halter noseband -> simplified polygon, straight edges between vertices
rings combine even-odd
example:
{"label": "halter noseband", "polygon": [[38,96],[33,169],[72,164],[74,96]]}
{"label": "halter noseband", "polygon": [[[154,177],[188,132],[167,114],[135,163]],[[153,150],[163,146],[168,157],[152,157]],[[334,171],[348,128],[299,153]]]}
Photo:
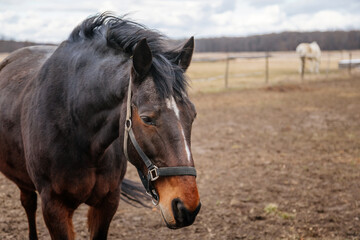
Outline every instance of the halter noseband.
{"label": "halter noseband", "polygon": [[137,168],[138,173],[141,180],[148,194],[153,198],[152,201],[154,205],[157,205],[159,201],[159,196],[152,182],[156,180],[161,176],[182,176],[187,175],[196,177],[196,168],[188,166],[168,167],[163,167],[159,168],[151,162],[151,161],[148,157],[142,150],[136,139],[132,129],[131,110],[131,90],[132,78],[130,72],[130,79],[128,89],[127,102],[126,119],[125,123],[124,144],[124,153],[127,160],[129,161],[128,150],[127,151],[128,139],[130,135],[130,139],[138,154],[141,158],[146,166],[148,170],[147,176],[144,175],[141,170]]}

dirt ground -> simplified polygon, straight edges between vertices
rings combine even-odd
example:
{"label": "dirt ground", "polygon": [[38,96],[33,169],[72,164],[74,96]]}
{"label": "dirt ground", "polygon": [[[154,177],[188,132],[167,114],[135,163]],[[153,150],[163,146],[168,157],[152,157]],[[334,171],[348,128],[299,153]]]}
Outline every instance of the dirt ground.
{"label": "dirt ground", "polygon": [[[190,227],[178,230],[170,230],[165,227],[157,209],[136,208],[121,202],[110,228],[109,239],[283,239],[360,239],[360,77],[352,79],[305,83],[300,85],[289,85],[266,87],[260,89],[232,90],[225,92],[201,94],[197,93],[191,97],[198,110],[198,117],[193,127],[192,150],[198,172],[197,180],[202,202],[202,208],[194,224]],[[0,239],[27,239],[27,220],[19,200],[19,192],[15,185],[0,175]],[[87,239],[86,216],[87,207],[82,205],[73,217],[78,239]],[[39,208],[37,220],[40,239],[49,239]],[[135,171],[131,168],[128,176],[136,180]]]}

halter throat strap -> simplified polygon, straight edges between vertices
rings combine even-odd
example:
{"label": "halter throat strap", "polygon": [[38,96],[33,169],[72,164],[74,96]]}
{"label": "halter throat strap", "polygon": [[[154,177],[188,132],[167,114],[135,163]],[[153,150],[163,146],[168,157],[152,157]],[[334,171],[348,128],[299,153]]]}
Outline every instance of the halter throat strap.
{"label": "halter throat strap", "polygon": [[143,151],[137,141],[132,129],[131,111],[131,96],[132,74],[130,74],[127,99],[126,116],[125,124],[124,143],[123,148],[125,157],[129,162],[128,149],[128,141],[129,135],[132,144],[146,166],[148,170],[147,176],[144,175],[141,170],[137,168],[139,176],[148,194],[152,196],[154,205],[157,205],[159,201],[159,196],[151,182],[155,181],[161,176],[182,176],[187,175],[196,177],[196,168],[188,166],[166,167],[159,168],[155,165],[152,162],[149,158]]}

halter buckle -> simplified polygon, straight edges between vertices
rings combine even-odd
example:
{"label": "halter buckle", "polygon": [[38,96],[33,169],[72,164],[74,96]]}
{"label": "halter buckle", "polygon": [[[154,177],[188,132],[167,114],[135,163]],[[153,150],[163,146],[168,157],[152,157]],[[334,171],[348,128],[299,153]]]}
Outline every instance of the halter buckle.
{"label": "halter buckle", "polygon": [[158,167],[154,166],[153,168],[148,171],[148,174],[151,181],[154,181],[158,179],[159,178]]}

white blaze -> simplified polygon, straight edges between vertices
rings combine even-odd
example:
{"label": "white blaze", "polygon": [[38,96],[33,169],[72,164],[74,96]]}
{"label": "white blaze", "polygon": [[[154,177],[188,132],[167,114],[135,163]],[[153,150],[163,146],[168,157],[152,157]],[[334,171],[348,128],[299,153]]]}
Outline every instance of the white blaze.
{"label": "white blaze", "polygon": [[189,147],[185,138],[184,132],[182,128],[181,127],[181,131],[183,138],[185,146],[186,154],[187,152],[187,156],[189,163],[191,160],[191,155]]}
{"label": "white blaze", "polygon": [[175,101],[172,95],[170,99],[166,99],[166,103],[168,108],[173,110],[175,113],[175,114],[180,121],[179,110]]}
{"label": "white blaze", "polygon": [[[179,121],[180,119],[179,110],[173,96],[171,96],[171,98],[166,99],[166,104],[169,109],[173,110],[175,114]],[[190,149],[187,143],[185,136],[184,131],[181,125],[180,123],[181,134],[182,134],[185,149],[189,163],[191,160],[191,156]]]}

